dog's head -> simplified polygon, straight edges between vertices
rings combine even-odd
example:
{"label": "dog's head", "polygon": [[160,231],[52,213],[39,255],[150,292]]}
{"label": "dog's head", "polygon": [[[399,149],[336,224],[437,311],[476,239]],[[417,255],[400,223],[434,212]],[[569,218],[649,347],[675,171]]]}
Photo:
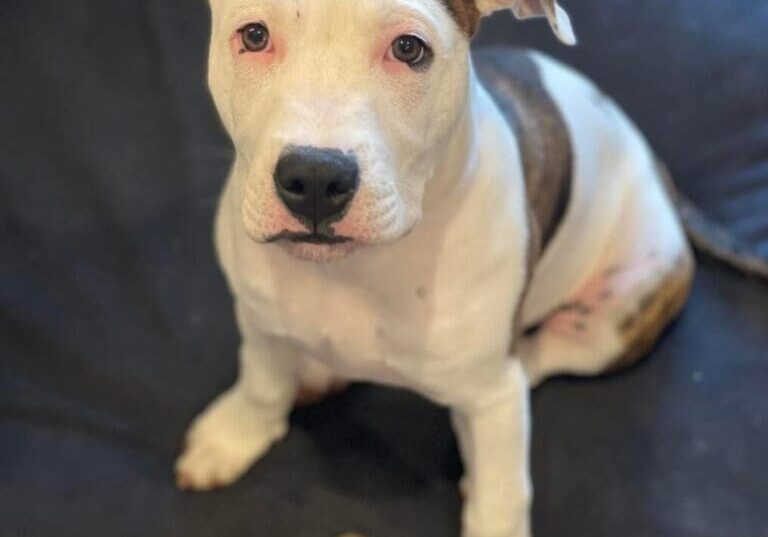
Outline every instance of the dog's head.
{"label": "dog's head", "polygon": [[466,113],[469,75],[469,42],[482,16],[507,7],[520,17],[546,16],[558,36],[566,42],[574,41],[567,15],[554,0],[211,0],[213,19],[209,81],[217,108],[236,148],[237,193],[247,234],[257,242],[279,242],[296,256],[316,260],[340,259],[358,246],[393,241],[407,234],[420,220],[425,189],[445,155],[452,134]]}

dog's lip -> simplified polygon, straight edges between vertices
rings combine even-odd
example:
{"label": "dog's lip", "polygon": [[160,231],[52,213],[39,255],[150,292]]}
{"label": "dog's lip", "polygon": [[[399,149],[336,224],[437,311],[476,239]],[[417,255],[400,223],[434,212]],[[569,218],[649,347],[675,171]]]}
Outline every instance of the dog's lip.
{"label": "dog's lip", "polygon": [[352,242],[352,238],[341,236],[335,236],[324,234],[304,232],[296,232],[284,231],[268,238],[266,242],[272,243],[284,240],[295,243],[303,243],[321,245],[335,245]]}

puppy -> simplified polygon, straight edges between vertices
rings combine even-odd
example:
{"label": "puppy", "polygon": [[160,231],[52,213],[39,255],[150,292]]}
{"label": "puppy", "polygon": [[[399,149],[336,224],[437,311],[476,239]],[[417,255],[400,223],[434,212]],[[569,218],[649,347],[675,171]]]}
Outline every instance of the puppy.
{"label": "puppy", "polygon": [[194,421],[176,468],[180,487],[203,491],[235,481],[284,434],[297,391],[320,394],[341,382],[362,380],[409,388],[450,409],[465,465],[463,537],[529,537],[532,486],[529,474],[529,388],[554,374],[591,375],[632,364],[647,351],[685,303],[693,273],[693,260],[681,226],[661,180],[662,171],[643,137],[617,106],[580,75],[550,59],[531,52],[496,50],[470,55],[469,43],[483,16],[509,8],[519,17],[544,16],[562,42],[576,42],[567,13],[553,0],[211,0],[213,19],[209,82],[218,111],[236,147],[236,159],[221,199],[216,224],[216,249],[233,294],[241,337],[239,380]]}

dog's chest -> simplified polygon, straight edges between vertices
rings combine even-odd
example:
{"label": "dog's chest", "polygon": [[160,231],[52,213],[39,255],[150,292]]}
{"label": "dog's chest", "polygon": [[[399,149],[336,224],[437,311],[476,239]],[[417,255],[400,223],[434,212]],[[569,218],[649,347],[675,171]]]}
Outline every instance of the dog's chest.
{"label": "dog's chest", "polygon": [[404,261],[393,268],[378,270],[363,269],[356,275],[339,271],[338,266],[330,267],[323,274],[318,266],[287,259],[286,266],[261,264],[258,270],[242,270],[247,264],[240,264],[238,300],[247,310],[247,329],[254,329],[293,343],[301,352],[322,362],[336,373],[351,378],[411,387],[438,398],[445,386],[455,386],[457,376],[479,376],[478,371],[496,367],[505,357],[512,325],[515,285],[510,285],[513,262],[497,265],[483,277],[474,278],[463,268],[449,275],[441,270],[451,268],[450,264],[439,263],[429,271],[420,263],[410,265]]}
{"label": "dog's chest", "polygon": [[336,372],[355,378],[404,383],[409,375],[408,371],[414,364],[428,362],[439,354],[439,345],[434,345],[433,338],[441,339],[444,346],[450,336],[440,325],[463,324],[460,318],[438,319],[435,315],[435,301],[427,285],[417,282],[393,282],[378,288],[380,293],[342,281],[305,276],[299,271],[290,282],[278,277],[267,283],[261,276],[250,281],[248,287],[249,309],[259,329],[274,336],[291,341],[305,353],[323,362]]}

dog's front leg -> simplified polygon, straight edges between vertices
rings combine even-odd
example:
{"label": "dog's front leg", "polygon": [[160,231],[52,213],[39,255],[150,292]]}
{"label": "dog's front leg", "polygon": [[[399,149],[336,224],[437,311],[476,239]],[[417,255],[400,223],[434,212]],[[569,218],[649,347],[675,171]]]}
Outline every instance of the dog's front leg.
{"label": "dog's front leg", "polygon": [[296,388],[296,358],[294,349],[279,340],[252,331],[243,333],[244,338],[240,351],[240,375],[235,385],[215,399],[204,412],[195,419],[187,435],[185,449],[176,464],[177,483],[181,489],[208,490],[226,485],[237,479],[277,441],[287,433],[287,417],[292,405]]}
{"label": "dog's front leg", "polygon": [[463,516],[463,537],[530,537],[530,522],[531,484],[529,474],[529,392],[527,382],[519,360],[510,361],[505,374],[480,398],[452,407],[452,419],[459,441],[465,467],[465,486],[466,500]]}

